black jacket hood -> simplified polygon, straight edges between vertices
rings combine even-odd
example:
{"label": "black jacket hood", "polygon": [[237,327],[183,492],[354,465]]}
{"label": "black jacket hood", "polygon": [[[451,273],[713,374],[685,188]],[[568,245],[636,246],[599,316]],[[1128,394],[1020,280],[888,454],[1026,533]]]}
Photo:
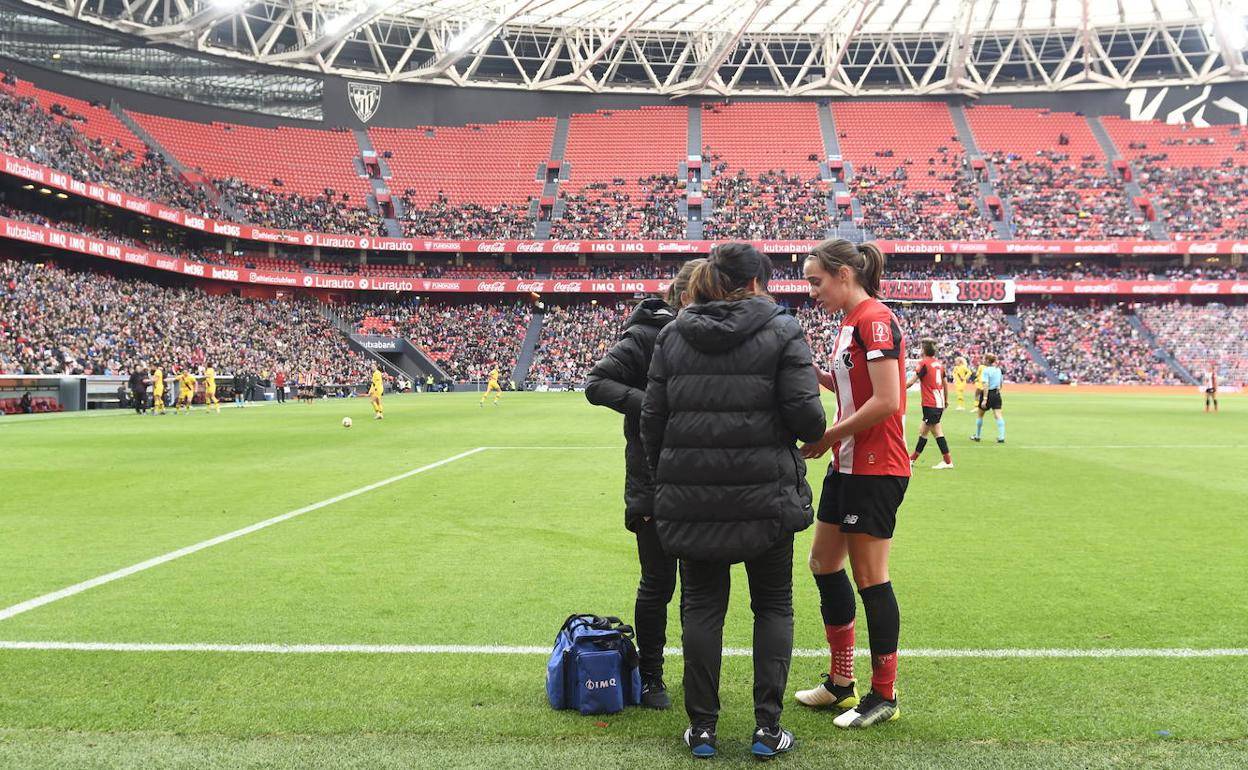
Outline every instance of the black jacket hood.
{"label": "black jacket hood", "polygon": [[625,329],[637,325],[646,325],[661,328],[676,318],[676,312],[662,298],[652,297],[644,300],[636,306],[624,325]]}
{"label": "black jacket hood", "polygon": [[695,348],[705,352],[720,352],[733,349],[752,337],[755,332],[775,317],[783,314],[784,310],[768,298],[758,296],[736,301],[715,301],[686,307],[677,318],[675,329]]}

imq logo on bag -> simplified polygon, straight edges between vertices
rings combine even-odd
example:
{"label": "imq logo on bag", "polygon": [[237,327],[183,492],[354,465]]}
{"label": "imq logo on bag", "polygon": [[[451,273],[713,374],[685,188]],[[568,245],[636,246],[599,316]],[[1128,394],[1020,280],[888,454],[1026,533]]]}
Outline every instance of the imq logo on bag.
{"label": "imq logo on bag", "polygon": [[375,114],[380,104],[381,98],[381,85],[375,84],[348,82],[348,96],[351,107],[358,118],[363,122],[368,122]]}

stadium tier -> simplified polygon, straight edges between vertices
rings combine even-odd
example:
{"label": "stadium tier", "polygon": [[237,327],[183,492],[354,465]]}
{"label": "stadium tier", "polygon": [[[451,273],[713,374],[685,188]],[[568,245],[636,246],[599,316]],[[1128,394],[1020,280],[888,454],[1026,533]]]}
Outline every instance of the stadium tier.
{"label": "stadium tier", "polygon": [[684,188],[677,178],[677,168],[687,154],[687,109],[683,107],[649,107],[636,110],[607,110],[570,116],[564,160],[568,163],[568,179],[561,184],[562,214],[554,217],[551,227],[551,238],[570,240],[586,239],[685,238],[687,222],[677,210]]}
{"label": "stadium tier", "polygon": [[1197,127],[1186,124],[1174,125],[1153,121],[1130,121],[1109,115],[1101,120],[1122,155],[1132,160],[1140,175],[1138,181],[1174,237],[1181,240],[1235,239],[1248,237],[1248,197],[1244,193],[1248,186],[1248,142],[1238,127],[1220,126]]}
{"label": "stadium tier", "polygon": [[819,160],[825,155],[814,103],[743,103],[727,104],[711,103],[702,110],[702,138],[704,159],[710,162],[713,173],[705,188],[713,206],[704,226],[704,236],[712,240],[804,239],[821,240],[833,224],[828,204],[829,184],[820,178]]}
{"label": "stadium tier", "polygon": [[[171,287],[101,273],[8,259],[0,262],[0,374],[124,374],[140,359],[215,365],[220,372],[273,370],[277,357],[289,371],[308,370],[328,382],[350,382],[366,373],[367,361],[349,351],[347,337],[333,326],[337,316],[351,333],[407,339],[432,359],[451,380],[473,381],[497,366],[525,387],[567,388],[579,385],[621,330],[632,304],[621,299],[567,302],[544,307],[508,299],[456,301],[432,297],[366,303],[266,301]],[[1217,367],[1226,384],[1242,384],[1248,374],[1243,349],[1244,307],[1216,303],[1060,304],[1029,301],[1012,305],[901,305],[898,312],[911,350],[926,336],[938,340],[944,355],[977,361],[990,352],[996,354],[1009,381],[1126,384],[1175,384]],[[838,322],[800,300],[787,299],[801,322],[816,358],[827,358]],[[1175,355],[1186,371],[1171,366],[1159,352]],[[466,274],[491,274],[488,264]],[[521,359],[532,361],[522,372]]]}
{"label": "stadium tier", "polygon": [[458,127],[418,127],[411,129],[370,128],[370,142],[394,174],[386,180],[394,194],[400,195],[404,207],[399,219],[404,234],[414,237],[458,238],[529,238],[534,234],[529,212],[530,202],[541,194],[542,186],[537,173],[549,156],[555,120],[543,119],[532,121],[503,121],[499,123]]}
{"label": "stadium tier", "polygon": [[965,111],[979,148],[989,158],[996,173],[995,190],[1011,205],[1013,234],[1020,239],[1055,239],[1092,240],[1147,237],[1147,227],[1142,215],[1134,213],[1121,179],[1112,176],[1104,153],[1083,116],[1037,109],[977,105]]}
{"label": "stadium tier", "polygon": [[849,186],[863,209],[863,225],[875,238],[913,240],[936,239],[978,240],[992,238],[993,225],[981,216],[976,206],[977,191],[947,105],[940,102],[868,103],[838,102],[832,108],[843,158],[852,163]]}
{"label": "stadium tier", "polygon": [[65,269],[54,265],[0,259],[0,371],[11,374],[128,374],[137,366],[160,364],[169,367],[212,365],[220,373],[271,371],[280,366],[292,372],[308,372],[320,383],[355,383],[368,373],[368,362],[348,348],[347,342],[311,301],[259,300],[166,286],[89,271]]}
{"label": "stadium tier", "polygon": [[[120,113],[12,78],[0,91],[0,151],[182,211],[240,224],[210,226],[240,238],[273,242],[303,237],[253,229],[247,225],[348,237],[313,237],[313,245],[368,247],[377,236],[401,235],[458,245],[534,239],[539,220],[548,219],[553,240],[683,240],[689,225],[681,210],[686,186],[676,173],[688,151],[689,109],[668,106],[576,113],[568,120],[564,172],[553,196],[539,205],[557,126],[553,117],[448,127],[372,128],[366,134],[378,157],[365,164],[361,140],[346,131],[197,122],[139,112]],[[1011,236],[1020,242],[1045,241],[1069,254],[1068,241],[1103,240],[1106,249],[1152,253],[1163,246],[1130,243],[1140,238],[1248,239],[1248,146],[1236,129],[1100,118],[1118,159],[1110,160],[1086,116],[1060,110],[978,105],[965,109],[971,137],[992,167],[988,176],[970,167],[948,104],[941,102],[837,101],[829,108],[854,212],[867,235],[888,241],[990,242],[997,232],[979,183],[988,180],[1007,208]],[[706,239],[820,240],[841,221],[819,162],[828,156],[815,102],[705,103],[700,111],[702,152],[713,173],[703,183],[707,212],[703,232]],[[144,211],[149,204],[92,195],[110,205]],[[149,149],[124,121],[131,120],[161,146]],[[188,168],[184,175],[167,165],[165,152]],[[1133,198],[1127,188],[1138,181],[1144,193]],[[170,210],[162,219],[187,224]]]}

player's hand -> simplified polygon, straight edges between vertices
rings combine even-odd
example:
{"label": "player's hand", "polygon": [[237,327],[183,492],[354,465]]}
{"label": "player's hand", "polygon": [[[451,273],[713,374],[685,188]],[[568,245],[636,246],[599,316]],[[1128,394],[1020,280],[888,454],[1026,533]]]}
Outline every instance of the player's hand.
{"label": "player's hand", "polygon": [[836,437],[832,429],[828,429],[822,438],[815,442],[804,444],[800,449],[801,455],[806,459],[817,459],[823,457],[836,441]]}
{"label": "player's hand", "polygon": [[829,372],[821,369],[816,365],[813,364],[819,384],[823,387],[829,390],[835,390],[835,381],[833,375]]}

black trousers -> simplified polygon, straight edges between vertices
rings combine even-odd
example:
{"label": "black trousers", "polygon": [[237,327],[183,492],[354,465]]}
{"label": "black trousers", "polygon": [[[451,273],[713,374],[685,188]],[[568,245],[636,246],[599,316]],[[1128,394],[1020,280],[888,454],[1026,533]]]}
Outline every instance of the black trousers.
{"label": "black trousers", "polygon": [[[792,573],[793,569],[793,536],[790,532],[764,553],[745,563],[754,618],[753,649],[755,721],[758,726],[771,727],[779,723],[790,665],[793,645]],[[723,641],[723,627],[730,594],[730,564],[681,560],[685,706],[692,726],[714,730],[720,709],[719,690]]]}
{"label": "black trousers", "polygon": [[132,396],[134,409],[138,415],[146,411],[147,407],[147,393],[145,389],[141,391],[134,391]]}
{"label": "black trousers", "polygon": [[285,403],[285,386],[281,387],[275,387],[276,397],[276,401],[279,403]]}
{"label": "black trousers", "polygon": [[667,608],[674,594],[677,578],[677,560],[664,552],[659,541],[654,520],[639,522],[636,530],[637,548],[640,566],[640,577],[636,598],[634,621],[639,657],[639,669],[644,676],[661,677],[663,673],[664,655],[663,651],[666,643]]}

